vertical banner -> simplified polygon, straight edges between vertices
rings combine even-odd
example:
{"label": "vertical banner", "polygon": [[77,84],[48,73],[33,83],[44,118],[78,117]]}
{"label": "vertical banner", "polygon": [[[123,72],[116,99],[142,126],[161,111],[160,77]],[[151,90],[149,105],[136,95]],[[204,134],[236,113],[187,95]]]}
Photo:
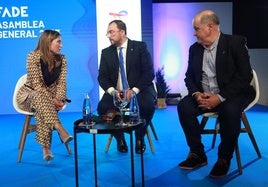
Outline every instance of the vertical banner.
{"label": "vertical banner", "polygon": [[[141,5],[140,0],[98,0],[97,2],[96,0],[96,5],[97,31],[98,53],[98,62],[100,62],[100,58],[101,52],[102,49],[108,47],[110,44],[110,42],[106,35],[109,22],[116,19],[121,20],[126,23],[127,29],[127,35],[130,39],[135,40],[141,40],[141,31],[142,33],[141,26]],[[100,87],[100,98],[104,92]]]}

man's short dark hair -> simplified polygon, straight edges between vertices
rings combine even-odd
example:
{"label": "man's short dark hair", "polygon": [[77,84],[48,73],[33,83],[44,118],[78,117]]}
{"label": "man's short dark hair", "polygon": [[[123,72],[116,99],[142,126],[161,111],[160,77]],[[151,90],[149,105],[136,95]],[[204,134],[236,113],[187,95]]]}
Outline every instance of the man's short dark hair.
{"label": "man's short dark hair", "polygon": [[121,20],[114,20],[110,22],[109,25],[113,23],[115,23],[117,25],[118,29],[123,30],[124,30],[126,35],[127,35],[127,33],[126,24]]}

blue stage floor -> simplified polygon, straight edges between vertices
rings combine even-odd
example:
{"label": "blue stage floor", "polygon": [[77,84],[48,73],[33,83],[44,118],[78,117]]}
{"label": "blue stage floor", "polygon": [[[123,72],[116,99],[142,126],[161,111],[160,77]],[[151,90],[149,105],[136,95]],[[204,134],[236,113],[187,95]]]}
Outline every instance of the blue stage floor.
{"label": "blue stage floor", "polygon": [[[243,169],[243,175],[238,174],[236,159],[234,155],[228,175],[222,179],[210,179],[208,175],[217,158],[217,147],[210,150],[212,135],[203,135],[203,141],[206,147],[208,159],[208,165],[192,171],[188,171],[182,170],[177,167],[178,163],[185,159],[188,153],[188,149],[178,118],[176,110],[176,106],[170,106],[166,109],[157,109],[153,119],[154,126],[156,130],[159,140],[155,140],[152,133],[151,134],[155,149],[155,154],[151,153],[147,139],[145,139],[147,147],[144,157],[145,187],[194,187],[198,186],[213,187],[223,186],[226,187],[264,187],[268,186],[268,107],[257,105],[247,112],[247,115],[262,155],[262,158],[258,159],[257,155],[247,135],[242,133],[239,139],[239,144]],[[53,135],[52,151],[54,155],[54,160],[49,164],[45,163],[42,158],[42,150],[39,144],[34,141],[34,133],[28,135],[21,163],[17,163],[18,149],[18,145],[24,118],[22,115],[2,115],[0,118],[1,145],[0,154],[0,186],[5,187],[75,187],[74,155],[68,155],[65,146],[60,141],[56,132]],[[109,135],[97,135],[97,144],[98,180],[100,187],[124,187],[131,186],[130,153],[124,154],[117,152],[115,139],[113,140],[108,153],[103,152]],[[80,187],[94,186],[93,153],[92,139],[91,135],[80,133],[78,137],[79,181]],[[61,113],[62,121],[70,133],[73,134],[73,122],[80,117],[80,113]],[[136,186],[141,186],[140,155],[135,155],[135,176]],[[217,138],[216,145],[219,143],[219,135]],[[129,141],[129,135],[126,135],[126,140]],[[70,144],[73,151],[73,141]],[[213,119],[209,123],[213,124]]]}

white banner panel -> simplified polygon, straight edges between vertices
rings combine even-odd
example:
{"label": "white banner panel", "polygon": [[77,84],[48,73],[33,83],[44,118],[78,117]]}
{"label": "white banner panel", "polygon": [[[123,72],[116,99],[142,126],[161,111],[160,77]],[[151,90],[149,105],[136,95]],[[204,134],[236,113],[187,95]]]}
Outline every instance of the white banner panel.
{"label": "white banner panel", "polygon": [[[100,60],[101,50],[109,46],[110,42],[106,36],[108,25],[110,21],[117,19],[121,20],[125,22],[127,27],[127,35],[130,39],[135,40],[141,40],[141,31],[142,33],[141,26],[141,5],[140,0],[99,0],[97,1],[96,2],[96,10],[97,16],[96,14],[97,22],[97,31],[98,53],[98,63]],[[103,92],[103,91],[100,87],[100,97],[102,96]]]}

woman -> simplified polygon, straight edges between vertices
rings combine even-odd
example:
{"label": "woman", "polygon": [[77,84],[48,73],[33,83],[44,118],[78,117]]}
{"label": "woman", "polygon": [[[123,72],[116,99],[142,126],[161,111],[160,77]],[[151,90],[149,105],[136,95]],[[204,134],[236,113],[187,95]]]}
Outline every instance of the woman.
{"label": "woman", "polygon": [[17,96],[17,100],[20,108],[29,111],[34,112],[35,119],[37,124],[36,135],[36,141],[42,145],[43,151],[43,159],[48,162],[54,158],[50,150],[52,134],[52,130],[57,130],[63,142],[66,143],[73,139],[64,128],[61,123],[58,116],[58,111],[62,109],[65,104],[66,94],[66,74],[67,70],[66,57],[60,53],[62,46],[61,36],[59,32],[52,30],[45,30],[40,37],[36,49],[28,54],[27,63],[27,82],[19,89]]}

